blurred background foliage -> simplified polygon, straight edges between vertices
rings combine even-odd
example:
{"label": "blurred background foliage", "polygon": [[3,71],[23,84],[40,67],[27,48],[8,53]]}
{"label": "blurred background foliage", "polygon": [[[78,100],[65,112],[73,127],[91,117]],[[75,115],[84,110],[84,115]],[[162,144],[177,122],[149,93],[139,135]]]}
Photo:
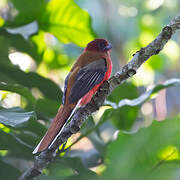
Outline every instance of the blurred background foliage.
{"label": "blurred background foliage", "polygon": [[[158,34],[164,25],[168,24],[171,19],[179,13],[180,5],[180,0],[92,0],[33,0],[29,1],[21,0],[0,0],[0,172],[1,178],[9,180],[16,179],[21,173],[32,165],[33,157],[31,153],[46,131],[56,113],[61,102],[63,83],[66,76],[72,65],[88,42],[97,37],[104,37],[113,44],[112,54],[113,66],[113,74],[129,61],[135,52],[152,41]],[[159,55],[154,56],[140,68],[134,77],[113,91],[105,103],[105,105],[84,124],[80,132],[69,139],[66,146],[68,150],[58,156],[56,161],[49,166],[38,179],[105,179],[119,180],[142,179],[151,179],[176,180],[180,179],[180,142],[180,120],[179,116],[180,104],[179,90],[180,79],[180,36],[177,32]]]}

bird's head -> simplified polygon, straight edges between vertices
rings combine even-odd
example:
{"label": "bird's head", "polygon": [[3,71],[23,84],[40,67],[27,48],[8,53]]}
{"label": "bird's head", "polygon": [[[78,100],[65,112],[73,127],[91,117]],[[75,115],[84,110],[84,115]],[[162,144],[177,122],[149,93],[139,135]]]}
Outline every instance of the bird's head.
{"label": "bird's head", "polygon": [[105,52],[109,51],[112,47],[112,46],[107,40],[103,39],[96,39],[88,43],[85,49],[85,51],[92,51],[101,52]]}

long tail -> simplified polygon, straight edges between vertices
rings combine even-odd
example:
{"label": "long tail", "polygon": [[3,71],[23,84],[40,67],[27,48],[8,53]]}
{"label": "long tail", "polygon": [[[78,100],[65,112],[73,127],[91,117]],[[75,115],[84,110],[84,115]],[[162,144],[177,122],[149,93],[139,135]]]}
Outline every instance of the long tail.
{"label": "long tail", "polygon": [[57,135],[60,131],[63,126],[64,125],[71,114],[74,108],[74,107],[67,105],[61,105],[56,116],[50,126],[48,130],[45,135],[35,149],[34,148],[33,154],[35,154],[44,150],[48,148],[52,142],[56,137]]}

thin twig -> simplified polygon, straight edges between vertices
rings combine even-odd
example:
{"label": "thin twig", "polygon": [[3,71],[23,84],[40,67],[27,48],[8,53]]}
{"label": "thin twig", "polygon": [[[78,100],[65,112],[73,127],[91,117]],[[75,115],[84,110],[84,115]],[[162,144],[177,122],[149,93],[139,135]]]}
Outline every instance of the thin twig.
{"label": "thin twig", "polygon": [[162,50],[164,46],[176,31],[176,30],[180,29],[180,14],[174,18],[169,24],[162,29],[161,33],[157,36],[155,40],[145,47],[136,52],[130,62],[127,64],[118,72],[107,81],[102,84],[98,91],[92,99],[91,102],[84,106],[79,108],[74,114],[70,123],[63,130],[61,134],[57,139],[53,145],[51,149],[43,151],[37,156],[35,156],[34,166],[23,173],[19,180],[24,180],[31,179],[39,175],[43,169],[47,167],[50,162],[52,162],[56,155],[56,151],[60,145],[67,141],[68,138],[73,134],[77,133],[83,123],[88,117],[90,115],[99,109],[99,107],[103,105],[105,99],[115,88],[121,84],[126,80],[134,75],[140,66],[148,59],[152,56],[158,54]]}

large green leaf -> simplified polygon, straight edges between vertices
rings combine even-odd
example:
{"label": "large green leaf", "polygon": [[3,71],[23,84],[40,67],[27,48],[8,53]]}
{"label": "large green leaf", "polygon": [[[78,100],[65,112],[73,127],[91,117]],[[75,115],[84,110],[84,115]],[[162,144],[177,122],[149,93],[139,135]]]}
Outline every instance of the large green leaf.
{"label": "large green leaf", "polygon": [[43,125],[38,122],[37,121],[36,115],[35,112],[31,111],[32,112],[25,111],[24,109],[17,107],[13,107],[15,108],[10,108],[6,109],[4,108],[0,109],[0,123],[1,123],[10,128],[12,128],[16,130],[20,130],[23,131],[23,130],[35,133],[36,135],[41,136],[45,133],[46,129]]}
{"label": "large green leaf", "polygon": [[36,115],[35,112],[31,111],[33,112],[27,112],[22,109],[18,107],[14,107],[16,108],[2,109],[0,111],[0,123],[1,123],[7,126],[15,127],[22,126],[22,124],[23,124],[30,120],[31,118],[36,119]]}
{"label": "large green leaf", "polygon": [[18,107],[14,107],[16,108],[3,109],[5,108],[0,109],[0,123],[1,123],[10,129],[10,133],[5,133],[6,129],[2,128],[0,132],[0,140],[1,138],[0,144],[0,148],[3,150],[9,150],[9,154],[14,154],[18,156],[19,157],[27,158],[31,158],[32,157],[31,153],[34,148],[43,136],[46,131],[46,130],[45,126],[41,124],[37,121],[36,114],[33,112],[28,112]]}
{"label": "large green leaf", "polygon": [[82,47],[86,46],[86,44],[94,39],[94,34],[91,28],[91,20],[89,15],[86,11],[81,9],[73,0],[51,0],[47,5],[45,10],[42,14],[38,21],[40,28],[47,32],[49,32],[56,36],[61,42],[66,43],[72,42]]}
{"label": "large green leaf", "polygon": [[26,2],[26,6],[21,0],[9,0],[14,6],[17,12],[13,21],[11,20],[6,20],[4,26],[7,27],[16,27],[24,25],[36,20],[38,22],[40,29],[45,30],[43,31],[49,32],[56,36],[61,42],[66,43],[73,42],[79,46],[84,47],[89,41],[93,40],[95,36],[92,30],[91,25],[91,19],[89,15],[86,11],[82,9],[72,0],[52,0],[48,2],[44,0],[34,0]]}
{"label": "large green leaf", "polygon": [[10,27],[12,28],[20,26],[25,25],[37,19],[42,11],[44,10],[46,0],[33,0],[29,1],[15,0],[8,0],[9,3],[12,3],[17,12],[13,20],[12,19],[6,20],[4,26],[6,27]]}
{"label": "large green leaf", "polygon": [[142,129],[137,133],[132,135],[124,134],[120,132],[117,140],[110,144],[108,150],[106,158],[106,163],[107,167],[101,179],[137,179],[162,179],[166,180],[173,179],[179,179],[179,175],[176,176],[178,171],[180,167],[180,163],[174,162],[175,159],[179,161],[179,157],[178,153],[180,149],[180,118],[174,118],[176,119],[167,120],[160,122],[155,121],[150,127]]}

